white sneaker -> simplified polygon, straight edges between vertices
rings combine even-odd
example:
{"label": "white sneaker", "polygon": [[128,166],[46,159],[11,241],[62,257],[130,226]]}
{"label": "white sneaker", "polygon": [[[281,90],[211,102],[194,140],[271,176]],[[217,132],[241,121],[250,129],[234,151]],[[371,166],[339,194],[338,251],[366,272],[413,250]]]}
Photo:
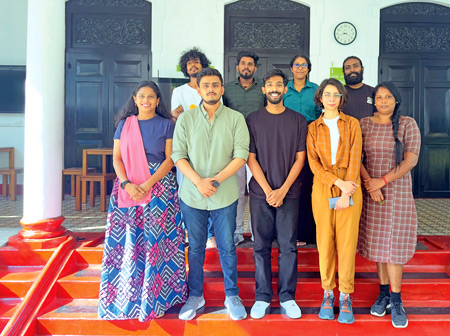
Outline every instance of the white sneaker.
{"label": "white sneaker", "polygon": [[297,319],[301,317],[302,316],[301,311],[297,304],[296,304],[295,300],[291,300],[284,302],[280,302],[281,307],[284,308],[285,311],[287,316],[292,319]]}
{"label": "white sneaker", "polygon": [[270,303],[263,301],[255,301],[255,302],[251,309],[250,316],[254,319],[260,319],[265,316],[266,310],[270,305]]}
{"label": "white sneaker", "polygon": [[217,248],[217,246],[216,242],[215,237],[212,237],[207,240],[206,248]]}
{"label": "white sneaker", "polygon": [[203,295],[201,297],[191,296],[190,295],[188,299],[181,309],[179,313],[179,319],[184,320],[192,320],[196,315],[196,311],[205,305],[205,301]]}
{"label": "white sneaker", "polygon": [[241,320],[246,318],[247,317],[247,313],[244,306],[243,307],[242,301],[239,296],[226,296],[226,298],[224,303],[225,307],[229,310],[230,316],[233,320]]}

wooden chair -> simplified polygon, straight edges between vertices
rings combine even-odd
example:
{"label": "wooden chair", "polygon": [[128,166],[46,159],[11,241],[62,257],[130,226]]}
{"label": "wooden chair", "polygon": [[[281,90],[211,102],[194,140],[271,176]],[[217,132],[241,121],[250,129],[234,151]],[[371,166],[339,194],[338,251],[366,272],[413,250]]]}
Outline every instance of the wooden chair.
{"label": "wooden chair", "polygon": [[[81,175],[82,173],[82,167],[73,167],[69,168],[66,168],[62,170],[62,200],[64,200],[65,194],[65,176],[70,176],[71,182],[71,196],[74,197],[76,196],[76,176]],[[87,171],[88,174],[92,174],[96,173],[96,168],[88,168]]]}
{"label": "wooden chair", "polygon": [[21,168],[14,168],[14,147],[4,147],[0,148],[0,152],[9,152],[9,160],[8,167],[3,168],[2,166],[0,169],[0,175],[2,175],[2,197],[7,197],[9,193],[11,196],[11,201],[16,201],[16,178],[17,174],[23,173],[25,169]]}
{"label": "wooden chair", "polygon": [[[101,196],[100,208],[102,212],[107,211],[106,203],[107,187],[107,182],[116,178],[116,173],[107,173],[106,158],[108,155],[112,156],[113,152],[113,148],[95,148],[93,149],[83,149],[82,171],[81,175],[76,175],[76,210],[80,211],[82,207],[82,199],[86,200],[86,195],[87,191],[86,188],[87,182],[90,182],[90,186],[89,203],[91,207],[95,206],[95,182],[100,182],[100,198]],[[88,155],[102,155],[102,171],[99,173],[88,173],[88,158],[87,160]]]}

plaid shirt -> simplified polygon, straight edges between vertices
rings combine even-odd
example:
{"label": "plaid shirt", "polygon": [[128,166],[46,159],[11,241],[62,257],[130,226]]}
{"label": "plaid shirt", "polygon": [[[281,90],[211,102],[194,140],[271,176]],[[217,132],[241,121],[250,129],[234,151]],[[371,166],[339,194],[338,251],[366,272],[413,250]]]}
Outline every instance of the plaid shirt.
{"label": "plaid shirt", "polygon": [[339,144],[336,157],[336,164],[332,167],[330,133],[328,128],[323,120],[323,115],[309,125],[308,129],[307,144],[307,150],[309,163],[312,171],[316,176],[320,176],[323,183],[332,188],[338,177],[332,173],[333,168],[347,168],[345,180],[356,182],[360,175],[360,170],[362,146],[362,138],[361,129],[358,120],[341,112],[337,123],[339,131]]}

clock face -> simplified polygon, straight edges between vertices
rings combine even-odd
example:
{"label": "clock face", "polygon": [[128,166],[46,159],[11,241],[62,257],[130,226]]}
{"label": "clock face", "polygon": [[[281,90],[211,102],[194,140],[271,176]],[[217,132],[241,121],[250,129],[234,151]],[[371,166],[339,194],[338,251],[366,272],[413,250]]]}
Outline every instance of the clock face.
{"label": "clock face", "polygon": [[337,25],[334,31],[334,36],[337,42],[343,45],[347,45],[351,43],[355,40],[357,33],[355,26],[349,22],[342,22]]}

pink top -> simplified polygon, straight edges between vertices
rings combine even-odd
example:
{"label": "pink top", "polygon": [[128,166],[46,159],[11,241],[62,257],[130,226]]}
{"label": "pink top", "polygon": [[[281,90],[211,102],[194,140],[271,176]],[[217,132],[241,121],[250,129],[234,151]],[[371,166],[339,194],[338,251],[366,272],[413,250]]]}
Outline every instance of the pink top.
{"label": "pink top", "polygon": [[[124,124],[120,140],[120,148],[122,159],[128,179],[134,184],[139,185],[148,180],[151,176],[144,148],[142,137],[139,126],[137,116],[134,115],[127,118]],[[150,202],[151,198],[151,191],[149,191],[145,198],[139,201],[134,201],[124,189],[119,188],[118,199],[118,204],[119,208],[137,206]]]}

